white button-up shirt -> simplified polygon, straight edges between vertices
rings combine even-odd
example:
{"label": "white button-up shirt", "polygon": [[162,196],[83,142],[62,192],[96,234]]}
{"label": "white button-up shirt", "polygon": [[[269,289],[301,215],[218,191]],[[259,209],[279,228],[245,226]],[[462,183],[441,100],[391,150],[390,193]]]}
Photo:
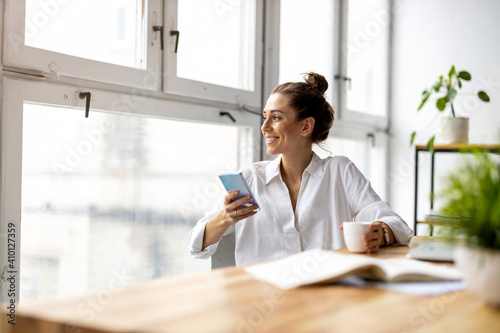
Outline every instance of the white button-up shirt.
{"label": "white button-up shirt", "polygon": [[[347,157],[337,156],[322,159],[313,153],[313,158],[303,173],[301,186],[298,195],[295,212],[293,210],[288,190],[280,174],[280,156],[272,161],[258,162],[250,165],[241,171],[261,210],[252,217],[240,221],[229,228],[224,235],[235,232],[235,259],[237,266],[281,258],[310,249],[339,249],[346,246],[339,226],[345,221],[382,221],[391,227],[397,243],[407,244],[414,233],[402,218],[392,211],[387,202],[381,200],[372,188],[369,182]],[[218,242],[202,249],[203,239],[206,223],[216,215],[223,207],[223,199],[216,208],[200,220],[190,232],[188,242],[189,251],[194,258],[208,258],[217,250]]]}

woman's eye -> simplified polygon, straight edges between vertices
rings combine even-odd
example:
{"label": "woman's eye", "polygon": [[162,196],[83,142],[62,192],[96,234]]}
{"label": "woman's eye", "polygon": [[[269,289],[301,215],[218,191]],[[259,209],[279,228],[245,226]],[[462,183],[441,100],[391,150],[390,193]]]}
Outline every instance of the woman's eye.
{"label": "woman's eye", "polygon": [[[282,119],[278,116],[271,116],[271,119],[274,120],[279,120]],[[262,118],[265,122],[268,118],[267,116],[262,116]]]}

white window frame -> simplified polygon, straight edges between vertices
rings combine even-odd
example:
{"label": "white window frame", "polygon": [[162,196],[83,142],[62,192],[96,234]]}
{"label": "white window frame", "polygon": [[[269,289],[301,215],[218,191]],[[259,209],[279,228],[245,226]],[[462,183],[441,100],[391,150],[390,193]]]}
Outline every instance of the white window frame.
{"label": "white window frame", "polygon": [[[0,264],[2,268],[2,274],[15,274],[15,297],[9,296],[10,282],[4,279],[0,280],[0,303],[7,304],[15,298],[16,310],[19,303],[20,279],[20,272],[21,216],[22,198],[21,194],[22,172],[23,107],[25,102],[74,108],[84,117],[85,101],[79,98],[79,92],[90,91],[92,95],[89,117],[92,117],[92,110],[104,110],[111,112],[139,115],[182,121],[190,121],[252,127],[252,147],[248,150],[250,161],[256,161],[260,155],[260,118],[246,112],[234,110],[228,110],[237,122],[233,123],[228,117],[220,117],[220,108],[175,101],[126,94],[115,92],[40,81],[8,77],[4,76],[2,80],[2,91],[3,97],[1,106],[2,110],[0,154],[1,162],[1,179],[0,196],[2,200],[0,207]],[[16,246],[14,267],[9,268],[7,243],[9,222],[15,226],[15,242]]]}
{"label": "white window frame", "polygon": [[[332,106],[335,111],[335,120],[336,126],[363,126],[371,128],[371,132],[386,132],[389,126],[388,113],[386,117],[372,115],[347,109],[347,97],[348,81],[345,80],[347,72],[347,54],[343,50],[342,45],[346,45],[347,33],[347,0],[335,1],[333,17],[335,21],[334,28],[335,28],[334,39],[333,66],[334,78],[326,78],[332,87],[334,96]],[[266,26],[265,37],[266,41],[265,50],[264,90],[265,94],[269,94],[278,83],[279,72],[277,73],[279,66],[279,26],[280,8],[279,1],[266,2]],[[390,89],[388,87],[388,92],[387,101],[389,102],[389,93]],[[388,76],[388,85],[390,84],[389,75]],[[268,96],[263,96],[264,101]],[[388,63],[391,59],[387,59]]]}
{"label": "white window frame", "polygon": [[[15,71],[20,68],[54,79],[62,77],[69,77],[103,82],[156,91],[161,88],[161,66],[160,33],[153,31],[153,25],[162,25],[162,0],[147,0],[148,20],[147,24],[146,53],[147,69],[137,69],[78,57],[27,46],[25,44],[25,22],[26,0],[6,0],[4,11],[5,24],[4,26],[3,65],[7,68]],[[53,0],[54,6],[63,6],[68,0]],[[50,20],[50,13],[41,11],[40,15]]]}
{"label": "white window frame", "polygon": [[[387,131],[389,124],[389,110],[387,110],[387,116],[380,116],[372,115],[348,109],[347,106],[347,94],[349,83],[347,75],[347,36],[348,0],[339,0],[336,4],[337,37],[336,56],[337,61],[335,65],[335,84],[337,97],[337,114],[340,120],[350,123],[368,125],[373,126],[375,129]],[[387,102],[387,108],[389,108],[390,77],[388,72],[387,81],[387,94],[386,98]],[[389,39],[389,55],[391,45]],[[390,59],[387,59],[388,64],[390,64]]]}
{"label": "white window frame", "polygon": [[[166,0],[165,13],[165,24],[164,28],[165,32],[164,61],[166,65],[165,69],[164,88],[165,92],[179,95],[218,101],[232,104],[241,107],[260,108],[261,104],[262,70],[263,56],[262,58],[263,46],[262,36],[263,34],[263,0],[256,0],[256,15],[254,79],[255,85],[253,91],[233,88],[177,77],[177,54],[175,51],[176,36],[170,36],[170,31],[178,30],[178,0]],[[182,47],[182,31],[180,31],[179,48]]]}

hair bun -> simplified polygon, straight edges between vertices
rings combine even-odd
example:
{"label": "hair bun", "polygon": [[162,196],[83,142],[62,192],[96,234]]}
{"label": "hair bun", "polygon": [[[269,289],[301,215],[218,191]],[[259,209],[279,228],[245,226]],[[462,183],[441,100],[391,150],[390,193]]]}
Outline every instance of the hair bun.
{"label": "hair bun", "polygon": [[320,74],[313,72],[309,72],[304,75],[304,79],[307,84],[312,88],[317,90],[323,95],[327,91],[328,87],[328,83],[324,76]]}

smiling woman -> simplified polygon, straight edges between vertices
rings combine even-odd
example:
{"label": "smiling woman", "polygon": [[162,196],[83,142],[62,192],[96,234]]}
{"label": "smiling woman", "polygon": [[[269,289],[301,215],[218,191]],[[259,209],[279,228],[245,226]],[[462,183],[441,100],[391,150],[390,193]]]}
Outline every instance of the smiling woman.
{"label": "smiling woman", "polygon": [[318,143],[323,141],[327,138],[334,119],[334,113],[333,109],[323,96],[329,85],[324,77],[316,73],[310,73],[305,76],[305,82],[291,82],[282,84],[274,89],[266,104],[263,114],[265,120],[262,126],[262,132],[266,139],[267,151],[270,155],[282,154],[282,164],[283,180],[288,188],[293,209],[295,210],[297,200],[297,196],[302,180],[299,174],[293,175],[298,167],[303,170],[310,161],[312,143]]}
{"label": "smiling woman", "polygon": [[[276,87],[267,102],[263,112],[264,121],[261,129],[266,141],[268,153],[272,155],[281,154],[276,160],[253,163],[241,171],[258,203],[246,208],[239,207],[251,199],[247,198],[235,199],[239,192],[232,191],[191,230],[188,242],[191,255],[197,258],[207,258],[214,254],[222,238],[235,233],[235,258],[237,266],[281,258],[310,249],[337,249],[345,247],[340,227],[343,221],[370,221],[369,231],[362,236],[368,252],[376,252],[380,246],[409,243],[413,231],[375,192],[368,181],[348,158],[341,156],[321,158],[313,152],[312,145],[326,140],[334,119],[334,111],[324,97],[328,84],[324,76],[311,72],[305,76],[305,82],[289,82]],[[255,211],[259,206],[261,211]]]}

